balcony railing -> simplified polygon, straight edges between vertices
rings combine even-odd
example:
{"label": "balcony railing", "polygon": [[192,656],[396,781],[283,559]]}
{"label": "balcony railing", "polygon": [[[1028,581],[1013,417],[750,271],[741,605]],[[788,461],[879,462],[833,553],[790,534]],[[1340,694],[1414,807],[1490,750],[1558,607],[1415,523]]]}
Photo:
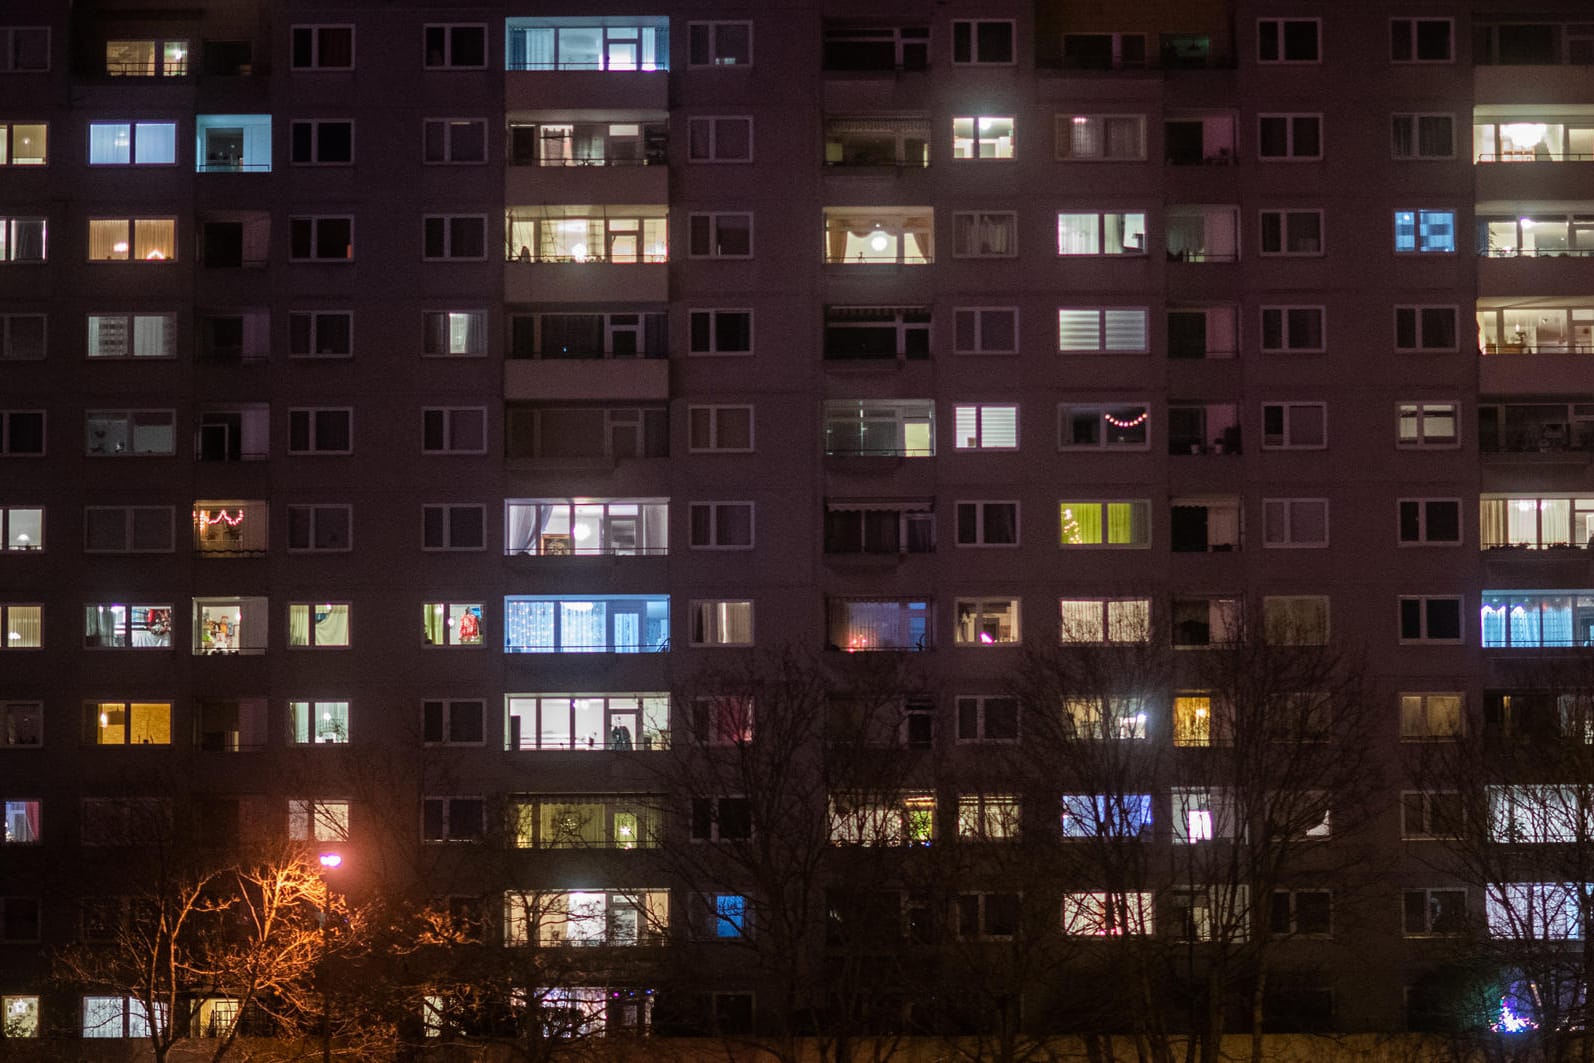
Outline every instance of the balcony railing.
{"label": "balcony railing", "polygon": [[1474,160],[1480,164],[1534,162],[1561,162],[1565,161],[1580,162],[1594,161],[1594,153],[1567,152],[1561,151],[1539,152],[1532,149],[1494,153],[1479,153]]}

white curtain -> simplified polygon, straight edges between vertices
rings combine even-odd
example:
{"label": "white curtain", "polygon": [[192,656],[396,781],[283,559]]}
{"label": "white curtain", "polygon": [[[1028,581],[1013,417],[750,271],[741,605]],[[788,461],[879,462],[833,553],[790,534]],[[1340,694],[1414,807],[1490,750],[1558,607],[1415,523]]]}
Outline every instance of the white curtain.
{"label": "white curtain", "polygon": [[131,161],[131,125],[126,123],[91,123],[89,131],[90,138],[89,153],[90,164],[125,164]]}
{"label": "white curtain", "polygon": [[558,652],[606,652],[609,648],[607,641],[607,603],[600,601],[583,602],[559,602],[559,620],[560,628]]}
{"label": "white curtain", "polygon": [[175,352],[171,315],[134,315],[133,320],[133,355],[140,357],[171,357]]}

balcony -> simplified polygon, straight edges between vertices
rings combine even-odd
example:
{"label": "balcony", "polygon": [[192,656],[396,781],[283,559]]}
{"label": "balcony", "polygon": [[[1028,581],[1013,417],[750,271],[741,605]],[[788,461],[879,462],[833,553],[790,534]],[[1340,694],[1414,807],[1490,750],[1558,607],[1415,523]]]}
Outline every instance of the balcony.
{"label": "balcony", "polygon": [[641,107],[665,108],[668,97],[668,19],[662,16],[590,17],[506,19],[505,101],[507,109],[574,107],[605,110]]}
{"label": "balcony", "polygon": [[507,360],[505,366],[505,400],[513,401],[612,400],[667,400],[669,396],[669,362],[663,358],[541,359]]}

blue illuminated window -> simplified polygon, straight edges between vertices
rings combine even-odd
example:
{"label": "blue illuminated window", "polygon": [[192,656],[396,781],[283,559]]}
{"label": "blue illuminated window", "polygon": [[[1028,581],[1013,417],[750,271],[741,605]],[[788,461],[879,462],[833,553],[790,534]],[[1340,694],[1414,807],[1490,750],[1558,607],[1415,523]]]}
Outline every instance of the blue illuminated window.
{"label": "blue illuminated window", "polygon": [[713,896],[714,914],[714,937],[721,939],[732,939],[741,938],[746,935],[747,901],[744,896],[733,894],[717,894]]}
{"label": "blue illuminated window", "polygon": [[175,122],[90,122],[89,127],[89,165],[171,165],[175,163],[176,126]]}
{"label": "blue illuminated window", "polygon": [[269,172],[271,168],[271,115],[198,115],[196,119],[196,171],[201,172]]}
{"label": "blue illuminated window", "polygon": [[1417,211],[1395,211],[1395,252],[1444,253],[1455,253],[1455,211],[1415,210]]}
{"label": "blue illuminated window", "polygon": [[586,598],[511,596],[505,599],[505,651],[510,653],[661,652],[669,650],[669,599],[665,596],[611,595]]}
{"label": "blue illuminated window", "polygon": [[668,21],[666,17],[628,16],[620,18],[511,18],[506,23],[506,64],[509,71],[570,70],[605,71],[664,71],[668,69]]}

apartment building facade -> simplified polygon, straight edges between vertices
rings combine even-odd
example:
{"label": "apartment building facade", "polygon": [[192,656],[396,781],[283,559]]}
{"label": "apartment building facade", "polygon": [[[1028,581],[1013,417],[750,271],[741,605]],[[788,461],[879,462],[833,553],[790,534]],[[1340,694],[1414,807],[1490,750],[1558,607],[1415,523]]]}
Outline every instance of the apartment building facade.
{"label": "apartment building facade", "polygon": [[[1593,400],[1594,298],[1583,272],[1594,244],[1594,34],[1575,2],[1523,17],[1506,4],[1067,3],[1038,0],[607,4],[213,0],[181,9],[131,0],[20,0],[0,12],[0,794],[0,987],[9,1037],[137,1037],[135,1004],[52,984],[49,950],[77,940],[154,820],[191,819],[208,842],[286,837],[347,855],[341,890],[402,889],[472,910],[487,949],[600,947],[601,963],[560,999],[602,1028],[648,1027],[676,937],[743,939],[757,923],[757,893],[695,888],[669,850],[748,841],[748,794],[680,794],[680,751],[759,742],[757,706],[693,693],[778,649],[798,650],[841,691],[889,660],[908,677],[883,759],[912,754],[911,787],[861,827],[831,826],[837,864],[818,927],[838,922],[850,848],[947,849],[1016,834],[1063,846],[1090,793],[1004,794],[1003,758],[1043,728],[1013,688],[1028,648],[1144,642],[1182,663],[1268,627],[1296,642],[1354,645],[1377,707],[1365,737],[1383,768],[1356,836],[1354,889],[1330,876],[1246,908],[1294,948],[1288,1028],[1341,1032],[1414,1030],[1412,988],[1445,962],[1461,923],[1490,938],[1515,898],[1578,909],[1542,936],[1581,941],[1586,884],[1472,882],[1437,856],[1412,752],[1469,735],[1584,741],[1580,702],[1533,668],[1570,667],[1594,640]],[[1035,924],[1056,937],[1206,937],[1187,888],[1109,904],[1084,884],[1024,892],[999,884],[952,889],[936,919],[957,939],[1005,943]],[[1073,734],[1164,749],[1218,745],[1202,692],[1175,678],[1110,724],[1105,701]],[[1161,789],[1112,829],[1168,851],[1225,839],[1219,807]],[[727,950],[692,993],[712,1029],[760,1030],[772,999]],[[448,1035],[442,998],[415,1001],[417,1038]],[[1038,1001],[1068,980],[1054,971],[1024,981]]]}

